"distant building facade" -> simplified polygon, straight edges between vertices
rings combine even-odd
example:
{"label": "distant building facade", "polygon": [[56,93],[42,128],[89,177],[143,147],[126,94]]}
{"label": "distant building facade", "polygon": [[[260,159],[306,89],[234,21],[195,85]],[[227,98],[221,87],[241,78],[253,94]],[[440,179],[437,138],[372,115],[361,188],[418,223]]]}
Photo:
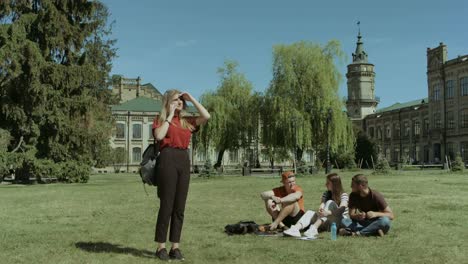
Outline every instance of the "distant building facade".
{"label": "distant building facade", "polygon": [[370,137],[376,140],[379,145],[381,153],[391,162],[396,163],[400,162],[417,164],[426,163],[441,163],[449,159],[453,161],[458,152],[464,161],[468,162],[468,55],[458,57],[454,59],[448,60],[447,55],[447,47],[442,42],[437,48],[427,48],[427,69],[428,97],[404,103],[398,103],[386,108],[376,109],[379,99],[375,97],[374,70],[374,65],[367,62],[367,55],[364,50],[359,32],[356,52],[353,56],[353,63],[348,65],[347,80],[348,90],[347,109],[350,119]]}
{"label": "distant building facade", "polygon": [[[126,151],[127,157],[125,163],[120,166],[120,171],[125,172],[137,172],[140,164],[143,151],[153,142],[152,128],[153,120],[160,114],[162,107],[162,93],[151,84],[141,84],[141,78],[126,78],[120,75],[113,75],[112,93],[116,94],[120,100],[119,104],[111,106],[111,110],[115,121],[115,127],[112,136],[110,140],[112,148],[122,148]],[[212,148],[207,151],[194,151],[191,143],[189,149],[191,161],[193,168],[203,166],[206,160],[210,159],[213,165],[218,154]],[[234,151],[226,151],[224,155],[223,164],[228,165],[237,165],[242,163],[241,157],[246,150],[236,150]],[[192,115],[197,115],[197,110],[193,107],[188,107],[188,113]],[[99,171],[105,171],[110,172],[114,169],[110,167],[104,169],[96,169]],[[252,152],[247,150],[246,153]]]}
{"label": "distant building facade", "polygon": [[[120,171],[125,172],[137,172],[140,164],[143,151],[153,142],[152,127],[153,120],[159,115],[162,108],[162,93],[151,84],[141,84],[141,78],[126,78],[120,75],[113,75],[112,93],[116,94],[120,100],[119,104],[111,106],[111,110],[115,121],[115,127],[112,136],[110,140],[112,148],[122,148],[126,151],[127,157],[125,164],[121,164]],[[225,151],[222,165],[227,166],[237,166],[239,167],[247,161],[251,165],[257,164],[257,157],[260,165],[265,167],[269,166],[269,160],[267,156],[262,153],[262,147],[258,140],[254,140],[249,148],[235,150]],[[193,151],[192,142],[189,147],[192,169],[201,168],[207,160],[210,160],[212,165],[216,162],[217,153],[215,149],[211,148],[206,151]],[[311,151],[304,151],[304,161],[311,163],[314,159],[314,153]],[[187,109],[189,114],[194,115],[198,114],[194,106]],[[281,163],[275,165],[292,166],[292,160]],[[110,167],[105,169],[97,170],[110,172],[114,169]]]}

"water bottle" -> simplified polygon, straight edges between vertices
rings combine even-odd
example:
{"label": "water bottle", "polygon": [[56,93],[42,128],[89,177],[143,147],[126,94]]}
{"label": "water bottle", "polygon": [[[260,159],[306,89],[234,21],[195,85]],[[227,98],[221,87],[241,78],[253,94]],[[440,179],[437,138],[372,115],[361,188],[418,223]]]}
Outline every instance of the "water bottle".
{"label": "water bottle", "polygon": [[337,239],[337,227],[335,223],[333,222],[331,226],[331,240],[334,241]]}

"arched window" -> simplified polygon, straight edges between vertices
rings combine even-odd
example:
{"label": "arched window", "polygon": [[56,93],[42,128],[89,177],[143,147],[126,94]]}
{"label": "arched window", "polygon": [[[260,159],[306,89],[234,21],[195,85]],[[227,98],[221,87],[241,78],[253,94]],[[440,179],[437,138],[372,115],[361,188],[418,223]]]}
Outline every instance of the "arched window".
{"label": "arched window", "polygon": [[134,147],[132,150],[132,160],[134,163],[139,162],[141,162],[141,157],[142,153],[141,152],[141,148],[139,147]]}

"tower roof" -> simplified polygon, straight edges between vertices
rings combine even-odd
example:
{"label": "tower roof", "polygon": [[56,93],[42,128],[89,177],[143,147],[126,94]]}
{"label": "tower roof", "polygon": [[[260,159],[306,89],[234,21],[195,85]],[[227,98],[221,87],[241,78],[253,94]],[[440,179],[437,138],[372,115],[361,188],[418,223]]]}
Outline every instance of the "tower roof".
{"label": "tower roof", "polygon": [[[352,54],[353,58],[353,64],[364,63],[368,63],[367,58],[367,54],[364,50],[363,43],[361,39],[362,38],[360,30],[360,27],[359,30],[357,38],[358,38],[355,53]],[[360,24],[360,22],[358,22],[358,27]]]}

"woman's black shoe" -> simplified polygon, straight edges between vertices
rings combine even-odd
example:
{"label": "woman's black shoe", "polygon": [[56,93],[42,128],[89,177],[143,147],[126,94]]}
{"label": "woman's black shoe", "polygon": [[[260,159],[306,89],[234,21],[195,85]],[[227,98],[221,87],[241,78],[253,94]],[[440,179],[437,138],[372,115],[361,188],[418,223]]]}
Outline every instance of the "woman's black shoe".
{"label": "woman's black shoe", "polygon": [[172,259],[179,260],[184,260],[184,258],[181,252],[178,248],[174,249],[171,249],[169,253],[169,257]]}
{"label": "woman's black shoe", "polygon": [[[170,258],[168,254],[166,249],[164,247],[163,249],[157,250],[155,254],[155,256],[161,260],[165,260],[164,261],[171,259]],[[171,251],[172,253],[172,250]]]}

